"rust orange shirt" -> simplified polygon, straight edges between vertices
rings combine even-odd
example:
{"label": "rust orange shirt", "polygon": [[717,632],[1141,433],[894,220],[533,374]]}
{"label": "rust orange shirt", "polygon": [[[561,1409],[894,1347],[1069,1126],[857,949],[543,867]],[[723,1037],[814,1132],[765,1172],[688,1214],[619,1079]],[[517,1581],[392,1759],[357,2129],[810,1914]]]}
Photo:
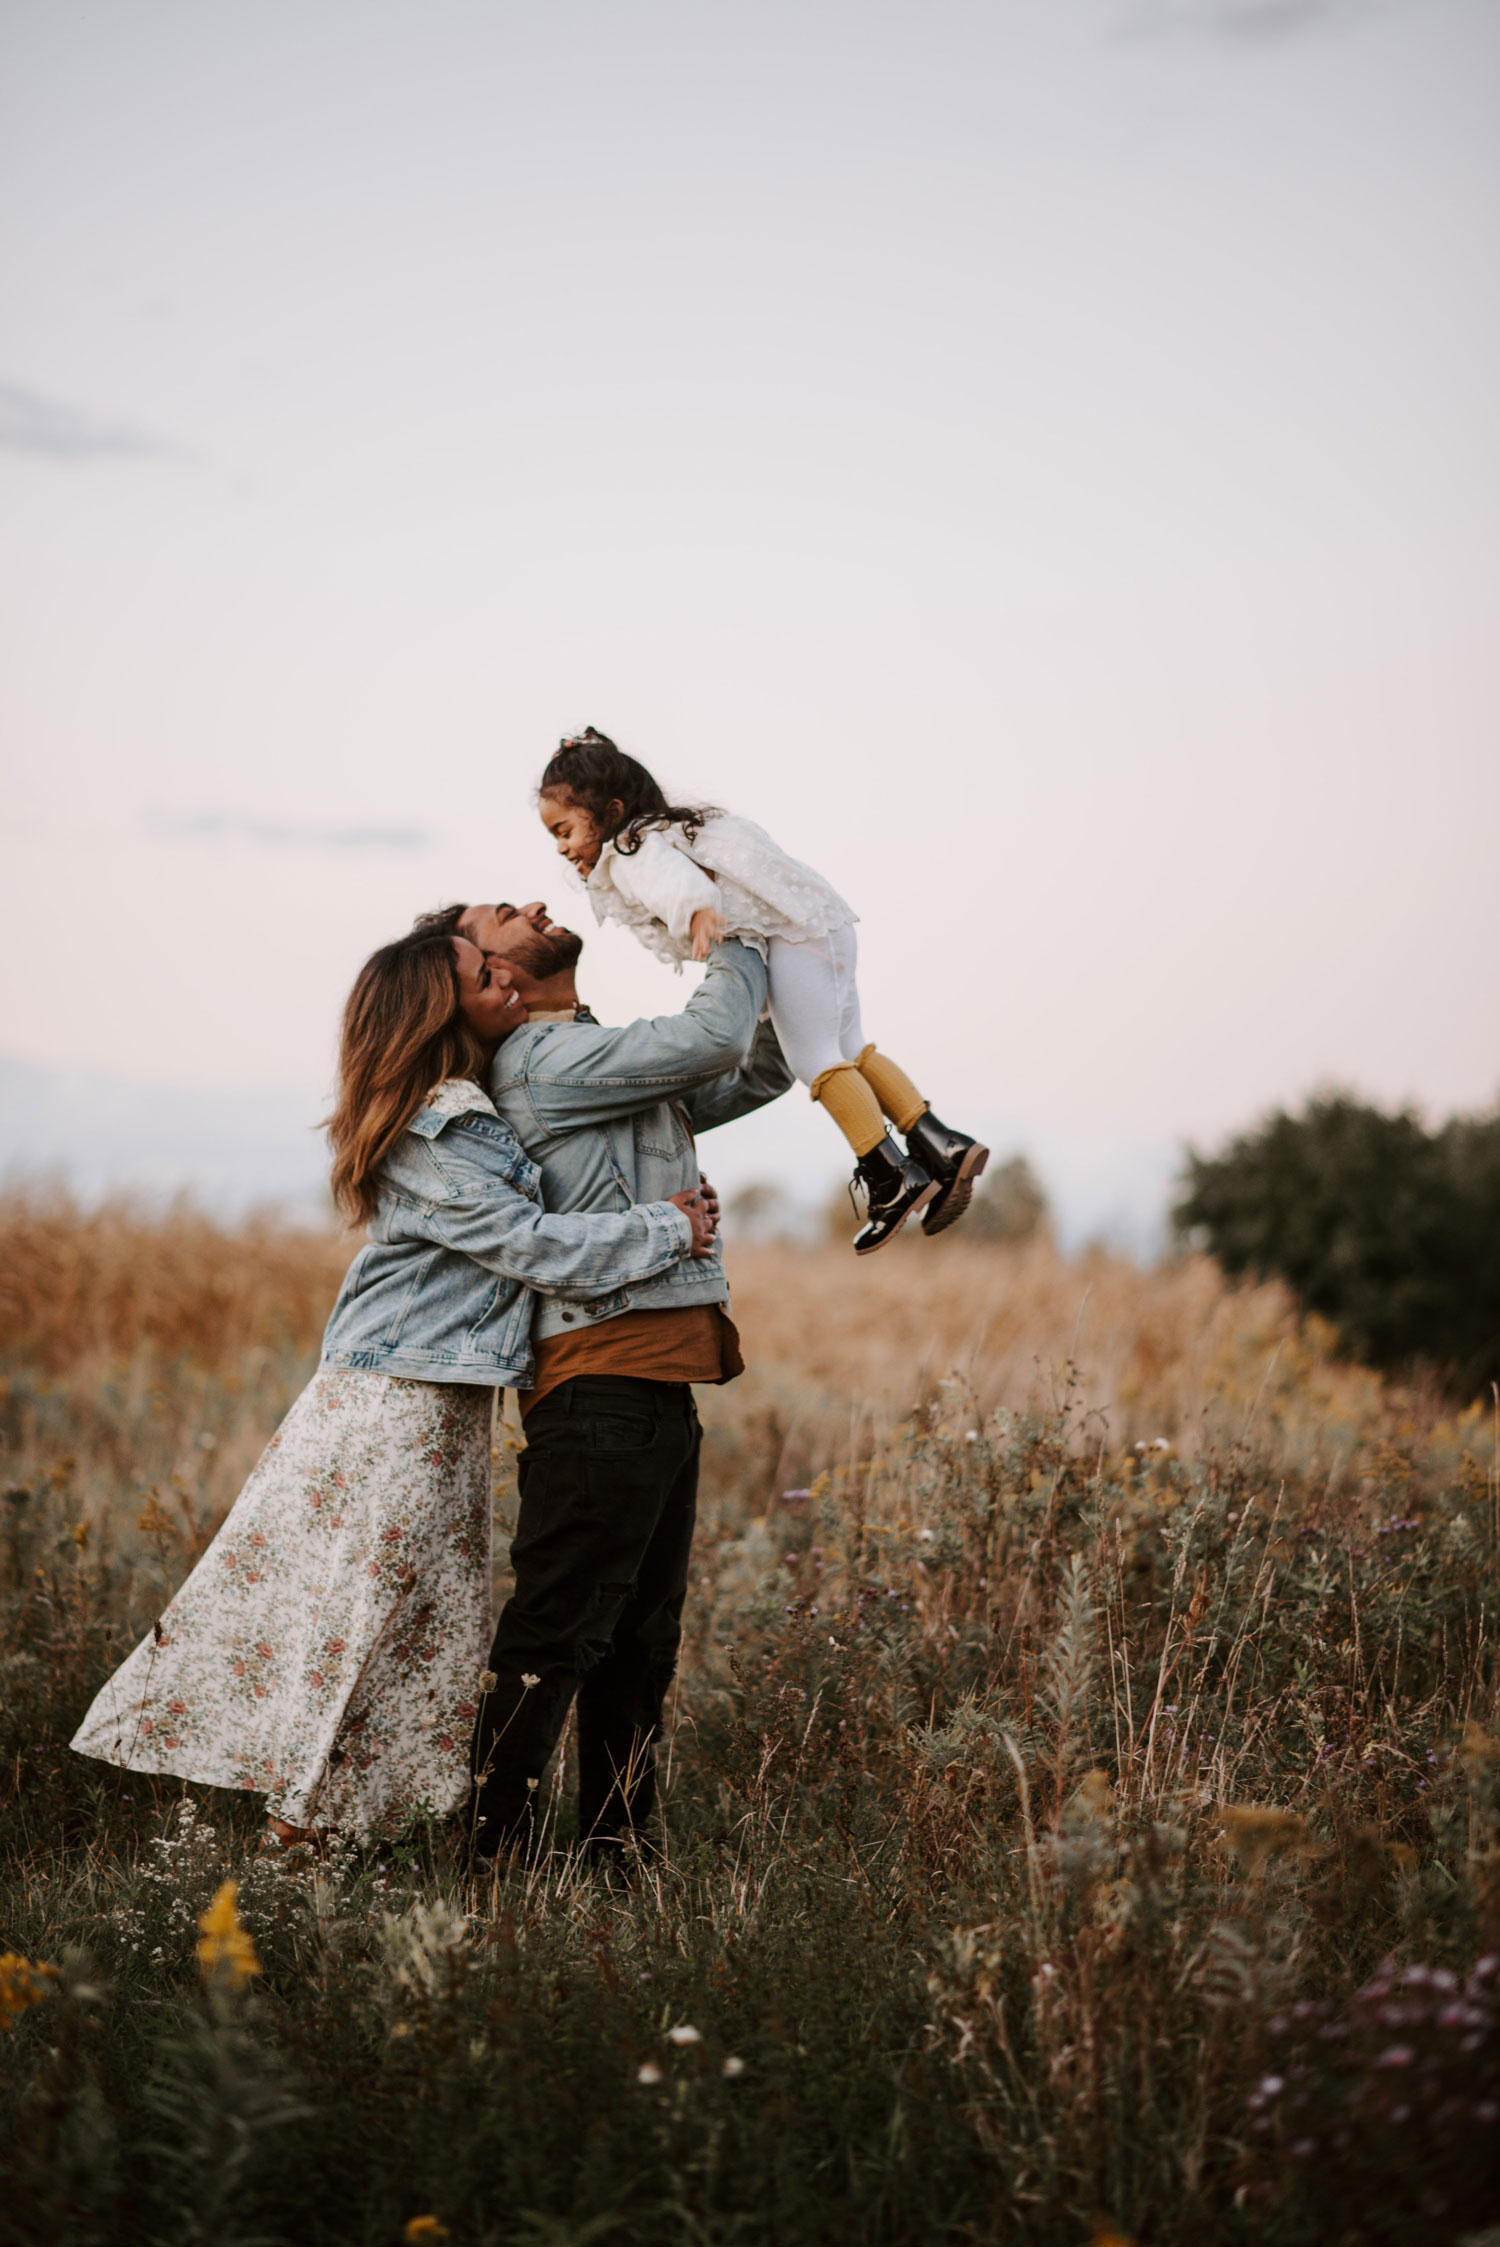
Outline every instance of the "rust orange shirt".
{"label": "rust orange shirt", "polygon": [[545,1395],[565,1381],[582,1374],[603,1374],[660,1381],[721,1384],[745,1371],[738,1332],[727,1311],[718,1304],[705,1304],[677,1309],[640,1309],[575,1334],[556,1335],[534,1343],[535,1379],[532,1389],[518,1393],[523,1418]]}

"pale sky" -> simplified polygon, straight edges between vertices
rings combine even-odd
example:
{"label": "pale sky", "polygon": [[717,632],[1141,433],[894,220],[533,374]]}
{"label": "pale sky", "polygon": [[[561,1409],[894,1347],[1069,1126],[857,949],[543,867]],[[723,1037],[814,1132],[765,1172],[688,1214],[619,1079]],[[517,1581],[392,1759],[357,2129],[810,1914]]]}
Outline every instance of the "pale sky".
{"label": "pale sky", "polygon": [[[827,873],[859,908],[866,1028],[910,1067],[943,1115],[1029,1151],[1063,1196],[1136,1207],[1186,1137],[1205,1143],[1326,1081],[1440,1113],[1499,1091],[1500,7],[1480,0],[515,0],[4,0],[0,7],[0,568],[6,612],[0,1056],[40,1071],[265,1099],[316,1115],[342,998],[363,955],[431,902],[536,895],[588,928],[531,807],[536,776],[558,734],[594,722],[684,791],[747,812]],[[719,1171],[824,1183],[843,1167],[833,1128],[801,1096],[714,1140]],[[618,930],[591,934],[583,982],[614,1019],[679,1004],[688,991]]]}

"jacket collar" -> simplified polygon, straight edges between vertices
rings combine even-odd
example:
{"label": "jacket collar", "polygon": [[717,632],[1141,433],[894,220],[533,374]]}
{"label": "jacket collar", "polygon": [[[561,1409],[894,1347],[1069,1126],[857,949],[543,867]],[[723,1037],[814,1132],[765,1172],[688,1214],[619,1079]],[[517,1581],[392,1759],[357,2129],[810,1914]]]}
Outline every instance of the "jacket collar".
{"label": "jacket collar", "polygon": [[461,1114],[477,1111],[496,1116],[496,1111],[488,1094],[471,1079],[447,1079],[432,1090],[417,1111],[408,1128],[418,1136],[431,1139],[438,1136],[448,1121]]}

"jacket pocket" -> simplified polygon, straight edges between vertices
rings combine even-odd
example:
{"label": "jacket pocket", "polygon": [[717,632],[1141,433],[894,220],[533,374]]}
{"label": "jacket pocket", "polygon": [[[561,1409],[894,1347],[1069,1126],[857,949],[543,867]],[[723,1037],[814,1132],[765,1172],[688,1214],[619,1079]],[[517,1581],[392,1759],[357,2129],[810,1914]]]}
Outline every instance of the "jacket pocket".
{"label": "jacket pocket", "polygon": [[638,1113],[632,1120],[636,1157],[676,1163],[691,1146],[675,1104],[663,1101],[652,1108]]}

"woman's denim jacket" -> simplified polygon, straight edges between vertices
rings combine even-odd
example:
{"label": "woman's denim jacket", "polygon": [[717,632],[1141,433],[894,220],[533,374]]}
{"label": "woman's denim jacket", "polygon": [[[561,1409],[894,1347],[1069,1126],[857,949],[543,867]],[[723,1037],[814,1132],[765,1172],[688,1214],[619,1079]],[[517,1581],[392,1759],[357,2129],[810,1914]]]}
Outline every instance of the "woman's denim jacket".
{"label": "woman's denim jacket", "polygon": [[477,1083],[449,1079],[428,1097],[381,1166],[371,1242],[353,1259],[325,1330],[321,1365],[429,1381],[527,1388],[534,1378],[530,1328],[537,1294],[585,1303],[666,1272],[689,1251],[693,1231],[685,1214],[665,1198],[615,1214],[557,1215],[542,1210],[539,1170]]}

